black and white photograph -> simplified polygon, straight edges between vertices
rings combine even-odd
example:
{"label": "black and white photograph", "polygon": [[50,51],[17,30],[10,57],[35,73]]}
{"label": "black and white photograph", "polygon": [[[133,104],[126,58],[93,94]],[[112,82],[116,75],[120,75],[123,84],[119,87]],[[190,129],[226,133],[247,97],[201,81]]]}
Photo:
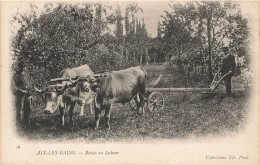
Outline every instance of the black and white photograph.
{"label": "black and white photograph", "polygon": [[157,164],[213,164],[256,165],[260,163],[259,154],[259,29],[260,3],[241,1],[74,1],[29,1],[25,2],[3,1],[0,3],[1,41],[1,151],[0,162],[5,165],[14,164]]}

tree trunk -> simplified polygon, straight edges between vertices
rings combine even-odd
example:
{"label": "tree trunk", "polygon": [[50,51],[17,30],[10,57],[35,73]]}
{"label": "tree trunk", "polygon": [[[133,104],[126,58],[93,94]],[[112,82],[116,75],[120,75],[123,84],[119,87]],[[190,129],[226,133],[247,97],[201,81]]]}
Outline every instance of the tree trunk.
{"label": "tree trunk", "polygon": [[[209,59],[208,66],[208,70],[209,78],[212,82],[213,78],[212,69],[212,52],[211,37],[211,25],[212,15],[211,13],[209,17],[208,15],[207,22],[207,31],[208,43],[208,47],[209,57],[208,61]],[[210,11],[208,12],[213,12],[211,11]]]}
{"label": "tree trunk", "polygon": [[133,65],[135,65],[135,53],[134,51],[133,58]]}
{"label": "tree trunk", "polygon": [[140,64],[142,64],[142,55],[140,55]]}
{"label": "tree trunk", "polygon": [[125,56],[127,63],[128,61],[128,50],[126,46],[125,51]]}
{"label": "tree trunk", "polygon": [[149,58],[148,53],[148,49],[149,48],[145,47],[145,51],[146,61],[146,65],[149,65]]}

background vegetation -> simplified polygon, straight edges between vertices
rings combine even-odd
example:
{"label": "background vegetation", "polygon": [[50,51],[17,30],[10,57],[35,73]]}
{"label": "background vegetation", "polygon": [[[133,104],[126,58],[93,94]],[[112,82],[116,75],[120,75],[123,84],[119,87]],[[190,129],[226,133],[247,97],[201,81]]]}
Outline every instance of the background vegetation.
{"label": "background vegetation", "polygon": [[157,62],[157,64],[168,61],[168,65],[177,64],[179,72],[188,76],[192,75],[207,76],[211,81],[213,73],[218,69],[223,53],[222,54],[222,46],[229,46],[231,53],[235,55],[239,68],[249,68],[248,44],[249,38],[248,20],[242,14],[238,4],[229,2],[190,2],[185,4],[173,3],[169,3],[171,9],[162,16],[162,22],[158,21],[158,33],[157,37],[153,38],[148,34],[145,22],[145,20],[135,15],[144,11],[135,3],[129,3],[123,7],[119,5],[113,7],[107,3],[46,3],[42,9],[31,3],[29,12],[19,12],[15,13],[11,22],[14,27],[19,27],[13,30],[12,45],[13,69],[16,70],[18,61],[25,61],[25,72],[28,76],[29,84],[37,84],[40,86],[46,86],[51,78],[57,77],[60,71],[65,68],[78,66],[87,63],[94,72],[104,70],[117,70],[132,66],[143,64],[147,65],[151,62]]}

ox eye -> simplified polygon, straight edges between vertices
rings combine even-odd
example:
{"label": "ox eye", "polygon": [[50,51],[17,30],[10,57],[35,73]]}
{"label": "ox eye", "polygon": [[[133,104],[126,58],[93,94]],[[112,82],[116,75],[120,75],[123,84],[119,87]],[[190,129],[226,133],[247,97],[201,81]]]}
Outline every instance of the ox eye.
{"label": "ox eye", "polygon": [[86,87],[83,89],[87,92],[89,92],[89,88],[87,87]]}

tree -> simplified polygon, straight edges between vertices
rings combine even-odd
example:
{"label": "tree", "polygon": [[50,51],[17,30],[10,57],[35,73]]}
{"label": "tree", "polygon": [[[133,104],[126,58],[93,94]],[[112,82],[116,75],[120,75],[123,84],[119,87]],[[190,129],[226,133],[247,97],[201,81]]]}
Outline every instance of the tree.
{"label": "tree", "polygon": [[[242,18],[241,13],[237,4],[232,2],[191,2],[183,4],[169,4],[172,8],[171,12],[166,11],[163,22],[162,22],[164,49],[168,52],[172,52],[171,50],[177,52],[178,59],[185,58],[189,58],[190,63],[204,65],[204,59],[207,60],[208,68],[208,76],[211,81],[213,77],[212,73],[216,64],[220,58],[217,57],[222,54],[221,47],[225,44],[224,39],[228,40],[230,45],[238,45],[231,51],[235,50],[234,53],[242,52],[247,50],[248,37],[247,32],[248,27],[244,18]],[[237,26],[243,24],[243,32],[237,28]],[[238,43],[234,44],[234,41],[239,41],[240,37],[240,43],[246,43],[240,46]]]}
{"label": "tree", "polygon": [[129,11],[129,10],[126,6],[125,13],[125,26],[126,36],[130,34],[131,30],[131,26],[129,16],[130,18]]}
{"label": "tree", "polygon": [[120,6],[117,6],[116,13],[116,19],[115,17],[116,21],[115,36],[119,41],[120,39],[119,43],[120,42],[123,36],[123,28],[122,19],[123,21],[122,12]]}
{"label": "tree", "polygon": [[161,40],[162,36],[162,32],[161,28],[160,21],[158,21],[157,28],[157,38],[160,38]]}
{"label": "tree", "polygon": [[[31,6],[31,13],[17,13],[13,18],[13,23],[17,23],[20,27],[17,31],[12,40],[13,67],[14,69],[19,61],[24,61],[26,74],[29,74],[31,84],[39,84],[42,86],[48,84],[50,79],[58,76],[59,73],[62,69],[74,67],[88,63],[95,72],[97,68],[94,64],[100,60],[92,55],[101,56],[107,60],[102,60],[101,67],[114,67],[112,66],[107,66],[106,62],[113,56],[108,50],[101,46],[97,46],[100,40],[102,34],[107,28],[108,21],[105,16],[106,14],[105,9],[109,9],[104,4],[84,3],[80,5],[76,4],[65,3],[60,4],[44,5],[44,10],[41,14],[37,15],[38,11],[37,6]],[[93,11],[96,11],[95,15]],[[100,53],[102,55],[96,55]],[[105,51],[100,51],[102,49]]]}

